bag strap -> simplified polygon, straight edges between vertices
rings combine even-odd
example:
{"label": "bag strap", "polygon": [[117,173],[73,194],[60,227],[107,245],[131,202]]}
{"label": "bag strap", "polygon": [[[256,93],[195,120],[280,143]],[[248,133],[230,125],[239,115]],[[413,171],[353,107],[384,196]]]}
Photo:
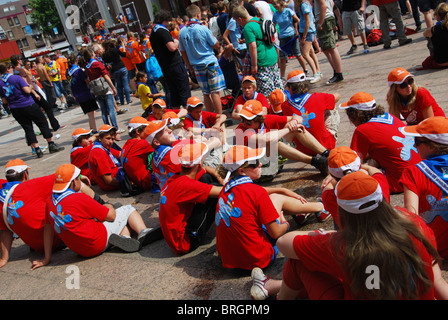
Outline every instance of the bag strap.
{"label": "bag strap", "polygon": [[15,184],[8,192],[6,196],[5,195],[5,200],[3,204],[3,217],[5,224],[10,231],[13,232],[14,232],[10,226],[8,222],[7,216],[7,212],[8,204],[10,198],[14,190],[19,184]]}

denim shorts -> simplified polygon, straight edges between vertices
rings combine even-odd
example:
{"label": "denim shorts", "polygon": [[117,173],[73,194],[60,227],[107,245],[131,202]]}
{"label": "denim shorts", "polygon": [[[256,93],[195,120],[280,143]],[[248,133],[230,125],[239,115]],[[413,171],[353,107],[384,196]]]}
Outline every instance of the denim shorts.
{"label": "denim shorts", "polygon": [[280,38],[280,46],[279,55],[280,59],[285,59],[289,55],[301,56],[299,38],[294,36],[290,36],[292,37]]}
{"label": "denim shorts", "polygon": [[[315,32],[308,32],[306,37],[306,41],[311,42],[313,42],[315,38],[316,34]],[[300,37],[302,40],[303,36],[303,33],[300,33]]]}

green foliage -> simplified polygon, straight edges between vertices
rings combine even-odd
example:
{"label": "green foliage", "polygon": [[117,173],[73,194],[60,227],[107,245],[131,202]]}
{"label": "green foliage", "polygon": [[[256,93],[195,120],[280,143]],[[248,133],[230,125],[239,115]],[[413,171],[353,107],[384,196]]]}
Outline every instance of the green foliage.
{"label": "green foliage", "polygon": [[[55,4],[53,0],[29,0],[28,3],[29,8],[33,9],[31,14],[31,18],[43,31],[43,35],[48,35],[53,34],[53,28],[56,27],[62,33],[63,27],[59,17]],[[57,1],[63,1],[59,0]]]}

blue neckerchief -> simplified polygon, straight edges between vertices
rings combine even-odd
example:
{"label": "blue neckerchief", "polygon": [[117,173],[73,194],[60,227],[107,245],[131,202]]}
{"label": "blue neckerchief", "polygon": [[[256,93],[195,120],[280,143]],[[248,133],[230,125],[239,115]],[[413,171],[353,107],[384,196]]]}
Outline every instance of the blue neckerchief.
{"label": "blue neckerchief", "polygon": [[86,68],[89,69],[94,62],[98,62],[99,61],[93,58],[92,59],[91,58],[89,62],[86,66]]}
{"label": "blue neckerchief", "polygon": [[93,145],[92,150],[98,148],[102,149],[103,150],[108,154],[110,158],[117,167],[120,167],[120,163],[116,157],[109,151],[111,150],[106,149],[99,141],[95,141],[94,143],[94,147]]}
{"label": "blue neckerchief", "polygon": [[159,167],[160,164],[165,156],[173,147],[164,145],[161,145],[155,149],[152,157],[154,166]]}
{"label": "blue neckerchief", "polygon": [[[299,111],[302,118],[302,123],[306,128],[310,128],[310,123],[308,122],[316,117],[317,116],[313,112],[308,114],[308,113],[304,107],[304,106],[308,100],[311,96],[310,92],[304,94],[295,94],[291,95],[288,99],[288,101],[292,107],[293,107]],[[294,113],[294,115],[298,115],[296,114]]]}
{"label": "blue neckerchief", "polygon": [[185,25],[188,27],[195,24],[200,24],[200,25],[202,24],[201,21],[197,20],[199,19],[191,18],[187,24]]}
{"label": "blue neckerchief", "polygon": [[68,72],[68,73],[70,77],[73,76],[73,75],[76,70],[80,69],[80,67],[76,65],[72,65],[72,66]]}
{"label": "blue neckerchief", "polygon": [[[202,113],[200,119],[198,120],[194,119],[190,114],[191,113],[187,113],[186,117],[190,119],[193,123],[194,127],[202,128],[201,129],[205,128],[207,127],[203,124],[202,117]],[[196,125],[197,123],[197,127]]]}
{"label": "blue neckerchief", "polygon": [[14,74],[9,73],[5,73],[7,74],[3,74],[1,77],[1,80],[7,84],[8,84],[8,81],[9,77],[10,77]]}
{"label": "blue neckerchief", "polygon": [[426,159],[417,164],[417,167],[442,190],[444,195],[448,195],[448,155],[431,155]]}
{"label": "blue neckerchief", "polygon": [[5,96],[8,97],[13,93],[14,85],[10,85],[8,79],[14,74],[8,73],[2,75],[1,79],[6,85],[6,87],[3,87],[3,88],[5,92]]}
{"label": "blue neckerchief", "polygon": [[224,188],[224,192],[228,192],[234,187],[243,184],[249,183],[253,183],[252,179],[246,176],[239,176],[234,178],[227,183]]}
{"label": "blue neckerchief", "polygon": [[155,32],[159,29],[164,29],[168,31],[169,33],[169,29],[167,28],[162,24],[156,24],[154,27],[152,32]]}
{"label": "blue neckerchief", "polygon": [[76,192],[69,188],[68,189],[61,193],[52,193],[52,201],[54,206],[57,206],[63,199],[72,194],[76,193]]}
{"label": "blue neckerchief", "polygon": [[382,115],[378,115],[374,117],[373,117],[367,122],[374,122],[386,124],[392,125],[394,122],[394,118],[388,113],[386,112]]}
{"label": "blue neckerchief", "polygon": [[13,181],[11,182],[7,182],[3,184],[2,185],[2,189],[0,189],[0,200],[3,204],[5,201],[6,196],[9,191],[14,185],[22,183],[19,181]]}
{"label": "blue neckerchief", "polygon": [[252,100],[256,100],[258,95],[258,92],[255,91],[253,97],[249,99],[250,98],[246,98],[246,97],[243,93],[243,97],[245,101]]}

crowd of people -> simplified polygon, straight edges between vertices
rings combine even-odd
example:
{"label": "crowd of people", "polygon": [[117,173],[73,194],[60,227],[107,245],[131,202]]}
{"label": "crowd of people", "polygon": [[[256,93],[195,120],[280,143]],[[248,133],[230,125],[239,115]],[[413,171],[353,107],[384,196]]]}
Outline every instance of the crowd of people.
{"label": "crowd of people", "polygon": [[[114,246],[126,252],[135,252],[155,241],[164,240],[175,255],[184,255],[197,249],[212,225],[216,224],[216,248],[224,268],[249,270],[253,281],[250,294],[257,301],[274,295],[279,299],[448,299],[448,285],[442,277],[439,262],[448,257],[448,121],[443,110],[425,87],[417,86],[413,74],[400,67],[391,70],[387,79],[387,107],[381,106],[368,92],[358,92],[337,107],[341,94],[310,92],[311,85],[323,79],[315,51],[323,51],[334,71],[327,84],[343,81],[340,56],[336,45],[335,26],[344,23],[342,31],[352,42],[350,54],[357,50],[352,33],[357,31],[365,47],[364,1],[343,11],[339,22],[331,0],[303,1],[238,1],[212,3],[210,16],[195,4],[186,8],[188,18],[176,22],[168,11],[160,10],[141,35],[114,36],[102,31],[100,38],[67,58],[45,56],[33,65],[11,56],[11,64],[0,63],[0,97],[26,132],[26,140],[40,158],[43,154],[32,129],[33,122],[39,126],[51,152],[64,150],[54,144],[45,111],[54,131],[60,128],[52,113],[58,99],[62,108],[71,94],[89,119],[89,128],[78,128],[72,132],[73,144],[68,161],[50,175],[31,179],[28,165],[21,159],[10,160],[6,165],[0,192],[4,215],[0,222],[1,267],[7,264],[15,235],[45,258],[32,262],[32,269],[48,265],[55,250],[63,246],[84,257],[94,257]],[[310,201],[286,188],[264,187],[262,183],[276,178],[286,160],[310,164],[323,176],[319,201]],[[101,198],[98,191],[119,191],[124,196],[148,192],[159,194],[159,226],[149,229],[134,206],[115,207]],[[225,66],[231,62],[240,79],[241,89],[229,116],[237,125],[228,137],[227,119],[221,101],[221,93],[227,86]],[[130,104],[132,95],[141,100],[142,113],[128,122],[129,138],[121,148],[116,142],[123,139],[116,118],[120,105]],[[356,127],[349,146],[336,146],[340,112],[345,111],[350,122]],[[291,231],[291,219],[300,228],[313,214],[319,223],[333,218],[335,230]],[[275,261],[280,251],[287,258],[281,280],[272,279],[262,271]],[[431,26],[431,32],[447,32],[446,3],[433,8],[442,27]],[[373,289],[366,287],[366,270],[371,266],[379,267],[379,285]],[[277,31],[270,40],[261,22],[266,19],[276,22]],[[302,67],[286,74],[284,65],[292,54]],[[404,208],[391,206],[391,194],[403,194]],[[401,38],[398,21],[394,20],[400,46],[409,43],[408,38]],[[383,10],[396,19],[392,12],[399,2],[391,2]],[[193,85],[199,86],[204,99],[191,94]],[[100,108],[103,124],[96,127],[95,112]],[[389,32],[384,38],[384,49],[390,48]],[[439,64],[440,54],[432,57]]]}

